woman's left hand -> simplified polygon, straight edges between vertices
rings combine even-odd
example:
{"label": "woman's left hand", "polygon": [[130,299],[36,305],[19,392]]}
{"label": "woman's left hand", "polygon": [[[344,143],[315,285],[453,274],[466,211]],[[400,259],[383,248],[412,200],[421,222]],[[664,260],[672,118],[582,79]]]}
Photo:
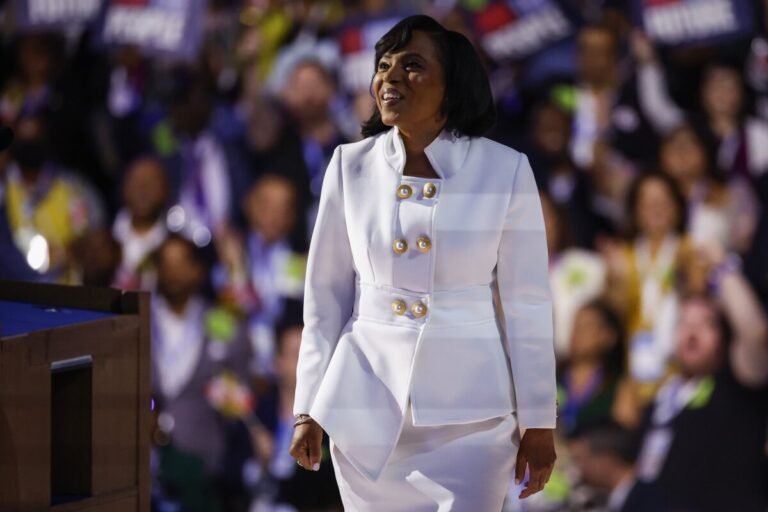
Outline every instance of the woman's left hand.
{"label": "woman's left hand", "polygon": [[556,457],[554,442],[553,429],[528,428],[523,435],[517,455],[515,474],[516,483],[522,482],[525,474],[526,467],[529,467],[529,479],[525,488],[518,497],[524,499],[542,490],[548,481],[553,470]]}

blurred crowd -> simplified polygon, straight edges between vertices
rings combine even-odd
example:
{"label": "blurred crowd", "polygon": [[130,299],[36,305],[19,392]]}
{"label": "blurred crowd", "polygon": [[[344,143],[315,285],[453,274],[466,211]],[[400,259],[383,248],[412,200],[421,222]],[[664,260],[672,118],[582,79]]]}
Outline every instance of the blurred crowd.
{"label": "blurred crowd", "polygon": [[211,0],[206,6],[199,54],[187,62],[158,56],[131,45],[96,46],[92,29],[24,30],[14,28],[10,3],[3,5],[0,82],[0,124],[14,128],[16,139],[10,150],[0,154],[0,277],[152,291],[153,458],[153,511],[341,511],[326,440],[320,472],[302,471],[289,455],[295,370],[302,327],[302,299],[307,251],[325,168],[336,145],[361,139],[360,126],[375,106],[368,87],[374,69],[372,44],[403,15],[424,12],[475,41],[490,74],[500,120],[488,136],[528,154],[536,176],[548,231],[558,367],[558,465],[544,491],[522,502],[516,499],[520,487],[511,483],[506,511],[768,511],[768,52],[764,3],[752,2],[754,30],[740,37],[709,43],[660,45],[634,24],[630,0],[563,0],[555,3],[578,20],[572,33],[526,56],[509,56],[480,41],[479,28],[497,26],[503,13],[485,1],[284,0]]}

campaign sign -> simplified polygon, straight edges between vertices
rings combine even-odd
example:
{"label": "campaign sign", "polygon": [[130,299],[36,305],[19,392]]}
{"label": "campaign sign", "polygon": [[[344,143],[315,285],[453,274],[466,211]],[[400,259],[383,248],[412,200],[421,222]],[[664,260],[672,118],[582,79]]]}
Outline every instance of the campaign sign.
{"label": "campaign sign", "polygon": [[375,43],[400,20],[400,16],[375,18],[350,22],[342,26],[337,33],[337,40],[341,57],[339,77],[341,87],[346,91],[352,93],[368,90],[373,75],[375,71]]}
{"label": "campaign sign", "polygon": [[750,36],[754,30],[754,18],[755,14],[751,0],[634,0],[634,15],[636,24],[642,27],[651,40],[665,45],[679,45],[722,42],[726,40]]}
{"label": "campaign sign", "polygon": [[202,37],[205,0],[107,0],[108,5],[105,11],[101,33],[102,41],[107,44],[134,44],[149,53],[157,53],[184,59],[193,59],[198,51]]}
{"label": "campaign sign", "polygon": [[471,14],[472,24],[481,46],[490,57],[497,62],[509,59],[523,59],[532,55],[546,47],[562,40],[575,32],[575,24],[557,2],[550,0],[495,0]]}
{"label": "campaign sign", "polygon": [[82,24],[94,20],[99,13],[103,0],[16,0],[14,6],[17,25],[21,28],[47,28],[66,27],[75,24]]}

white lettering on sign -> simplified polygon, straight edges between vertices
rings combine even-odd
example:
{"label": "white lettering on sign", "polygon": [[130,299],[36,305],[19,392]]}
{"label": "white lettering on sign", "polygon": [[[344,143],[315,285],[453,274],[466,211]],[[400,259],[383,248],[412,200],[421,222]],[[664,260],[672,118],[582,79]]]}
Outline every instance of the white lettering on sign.
{"label": "white lettering on sign", "polygon": [[664,5],[646,9],[644,13],[644,22],[647,33],[652,39],[669,44],[675,44],[686,40],[714,36],[731,32],[738,29],[738,22],[732,4],[729,0],[697,0],[699,1]]}
{"label": "white lettering on sign", "polygon": [[571,31],[571,25],[560,9],[554,6],[549,6],[529,15],[486,36],[483,41],[483,46],[490,56],[495,59],[524,57],[538,50],[547,43],[566,37]]}
{"label": "white lettering on sign", "polygon": [[94,16],[97,12],[100,6],[100,0],[28,0],[27,6],[28,20],[29,24],[44,24],[62,22],[71,22],[84,21]]}
{"label": "white lettering on sign", "polygon": [[165,9],[122,6],[115,6],[108,11],[105,23],[104,34],[105,41],[109,42],[128,43],[151,47],[159,50],[170,51],[176,50],[182,45],[185,25],[185,13],[181,11],[170,11]]}

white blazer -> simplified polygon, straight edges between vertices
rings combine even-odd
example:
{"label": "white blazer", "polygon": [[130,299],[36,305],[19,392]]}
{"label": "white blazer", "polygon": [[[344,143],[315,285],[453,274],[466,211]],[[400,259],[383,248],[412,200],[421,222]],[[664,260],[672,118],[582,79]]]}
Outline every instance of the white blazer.
{"label": "white blazer", "polygon": [[304,325],[299,354],[294,413],[310,413],[349,460],[368,480],[376,480],[392,453],[400,433],[409,396],[416,426],[475,422],[516,412],[521,428],[555,428],[556,392],[552,304],[548,276],[548,256],[542,211],[532,171],[526,155],[483,137],[456,137],[444,130],[424,151],[440,179],[404,176],[405,149],[397,127],[377,135],[337,147],[325,174],[309,251],[305,286]]}

